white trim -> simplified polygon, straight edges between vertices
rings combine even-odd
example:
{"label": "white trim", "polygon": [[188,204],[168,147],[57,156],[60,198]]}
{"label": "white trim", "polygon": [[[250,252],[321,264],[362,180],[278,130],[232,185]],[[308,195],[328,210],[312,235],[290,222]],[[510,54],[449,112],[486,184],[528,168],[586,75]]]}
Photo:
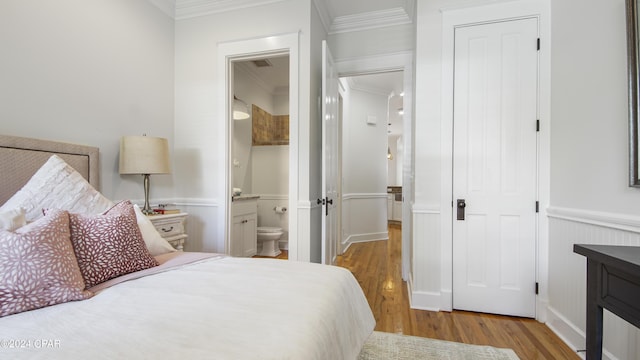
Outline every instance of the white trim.
{"label": "white trim", "polygon": [[437,292],[415,291],[414,288],[412,276],[410,273],[407,282],[407,287],[409,303],[411,309],[414,309],[430,311],[439,311],[443,308],[441,306],[442,300],[442,294]]}
{"label": "white trim", "polygon": [[585,349],[585,334],[581,329],[571,322],[559,312],[549,305],[547,308],[547,316],[548,318],[546,324],[559,338],[573,350]]}
{"label": "white trim", "polygon": [[640,233],[640,216],[587,210],[559,207],[549,207],[547,210],[547,217],[552,218],[566,220],[593,225],[636,233]]}
{"label": "white trim", "polygon": [[412,209],[412,213],[415,214],[428,214],[439,215],[441,212],[439,205],[425,205],[413,204]]}
{"label": "white trim", "polygon": [[409,13],[402,7],[394,8],[349,15],[335,17],[328,32],[329,35],[379,28],[408,24],[412,24],[412,19]]}
{"label": "white trim", "polygon": [[175,19],[179,20],[202,16],[230,11],[244,9],[280,2],[285,0],[176,0],[175,11]]}
{"label": "white trim", "polygon": [[342,245],[345,246],[345,252],[351,244],[356,243],[366,242],[379,241],[385,241],[389,239],[388,232],[384,232],[372,233],[355,234],[349,235],[343,242],[342,240]]}
{"label": "white trim", "polygon": [[[161,198],[159,199],[153,199],[152,204],[174,204],[177,206],[182,206],[205,207],[217,207],[221,205],[218,199],[196,198]],[[144,200],[139,200],[143,203],[144,203]]]}
{"label": "white trim", "polygon": [[[289,69],[290,88],[289,101],[290,130],[289,157],[289,229],[289,260],[298,260],[298,241],[300,237],[298,217],[299,192],[300,176],[298,165],[300,136],[299,131],[299,60],[299,32],[230,42],[218,43],[217,68],[218,83],[217,110],[216,116],[221,119],[230,119],[230,113],[232,98],[229,91],[232,87],[233,74],[231,65],[233,61],[244,60],[276,54],[288,54],[290,58]],[[224,211],[219,211],[218,223],[223,224],[217,234],[225,241],[225,253],[229,253],[229,235],[231,223],[232,165],[230,159],[233,129],[233,121],[228,120],[223,122],[225,127],[216,136],[217,145],[212,150],[223,154],[224,158],[223,168],[217,169],[226,176],[220,192],[225,194]]]}
{"label": "white trim", "polygon": [[[552,307],[548,306],[547,308],[548,318],[546,325],[566,344],[574,351],[583,350],[586,348],[586,334],[577,326]],[[610,351],[603,347],[602,352],[602,359],[609,360],[619,360]],[[580,358],[585,359],[585,354],[584,350],[576,353]]]}
{"label": "white trim", "polygon": [[382,198],[387,199],[387,198],[389,194],[387,193],[350,193],[346,194],[343,194],[342,199],[343,201],[347,200],[356,199],[375,199]]}
{"label": "white trim", "polygon": [[[538,175],[538,199],[542,208],[549,203],[550,193],[550,58],[548,41],[550,41],[550,10],[547,2],[539,0],[519,0],[453,10],[441,9],[443,14],[442,31],[441,136],[441,199],[440,203],[441,219],[441,246],[443,253],[452,255],[452,230],[453,213],[451,205],[453,189],[452,169],[453,127],[453,91],[454,29],[459,27],[526,17],[534,17],[538,19],[539,36],[543,45],[539,53],[539,114],[541,129],[539,134]],[[536,309],[540,299],[547,299],[548,273],[548,223],[545,211],[539,213],[537,228],[538,237],[536,249],[537,255],[537,279],[540,285],[540,293],[536,300]],[[442,260],[442,287],[452,287],[452,258]],[[536,318],[543,321],[542,314],[536,314]]]}
{"label": "white trim", "polygon": [[[340,77],[389,72],[394,71],[408,71],[412,75],[413,51],[404,51],[402,52],[390,53],[381,55],[352,58],[333,59]],[[405,92],[405,98],[407,97]]]}

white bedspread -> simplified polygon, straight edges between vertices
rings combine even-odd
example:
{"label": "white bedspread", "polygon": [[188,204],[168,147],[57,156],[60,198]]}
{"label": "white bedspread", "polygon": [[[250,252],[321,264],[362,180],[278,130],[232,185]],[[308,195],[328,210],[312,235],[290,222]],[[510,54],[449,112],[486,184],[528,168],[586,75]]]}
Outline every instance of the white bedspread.
{"label": "white bedspread", "polygon": [[101,291],[89,300],[69,303],[0,318],[0,358],[15,359],[29,358],[44,359],[330,359],[355,359],[376,324],[360,286],[350,272],[343,268],[283,260],[219,257],[182,266],[172,270],[121,283]]}

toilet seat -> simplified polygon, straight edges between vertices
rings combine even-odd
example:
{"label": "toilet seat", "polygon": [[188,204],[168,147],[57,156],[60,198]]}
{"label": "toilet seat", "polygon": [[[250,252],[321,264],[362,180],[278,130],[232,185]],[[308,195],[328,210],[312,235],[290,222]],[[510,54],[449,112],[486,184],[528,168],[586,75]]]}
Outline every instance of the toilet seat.
{"label": "toilet seat", "polygon": [[260,233],[274,233],[283,232],[283,229],[279,227],[257,227],[257,232]]}

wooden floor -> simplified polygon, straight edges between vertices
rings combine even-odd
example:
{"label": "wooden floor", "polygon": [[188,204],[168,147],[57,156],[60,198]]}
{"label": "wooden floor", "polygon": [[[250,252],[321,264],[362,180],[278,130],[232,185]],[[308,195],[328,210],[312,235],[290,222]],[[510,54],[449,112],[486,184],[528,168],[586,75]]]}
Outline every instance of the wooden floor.
{"label": "wooden floor", "polygon": [[368,300],[377,322],[375,330],[380,331],[482,345],[513,349],[521,359],[580,359],[577,355],[567,346],[545,325],[536,320],[460,311],[446,312],[434,312],[410,309],[406,284],[401,278],[401,227],[394,225],[389,225],[390,240],[353,244],[344,255],[338,257],[337,265],[350,269],[361,285]]}

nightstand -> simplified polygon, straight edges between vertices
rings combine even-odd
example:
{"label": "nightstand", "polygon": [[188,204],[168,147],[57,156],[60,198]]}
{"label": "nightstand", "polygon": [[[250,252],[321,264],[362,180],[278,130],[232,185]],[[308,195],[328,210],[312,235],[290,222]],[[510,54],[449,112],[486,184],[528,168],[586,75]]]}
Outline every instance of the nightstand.
{"label": "nightstand", "polygon": [[179,213],[177,214],[155,215],[148,216],[149,219],[163,238],[169,242],[173,247],[182,252],[185,240],[188,236],[185,232],[185,221],[188,215],[187,213]]}

